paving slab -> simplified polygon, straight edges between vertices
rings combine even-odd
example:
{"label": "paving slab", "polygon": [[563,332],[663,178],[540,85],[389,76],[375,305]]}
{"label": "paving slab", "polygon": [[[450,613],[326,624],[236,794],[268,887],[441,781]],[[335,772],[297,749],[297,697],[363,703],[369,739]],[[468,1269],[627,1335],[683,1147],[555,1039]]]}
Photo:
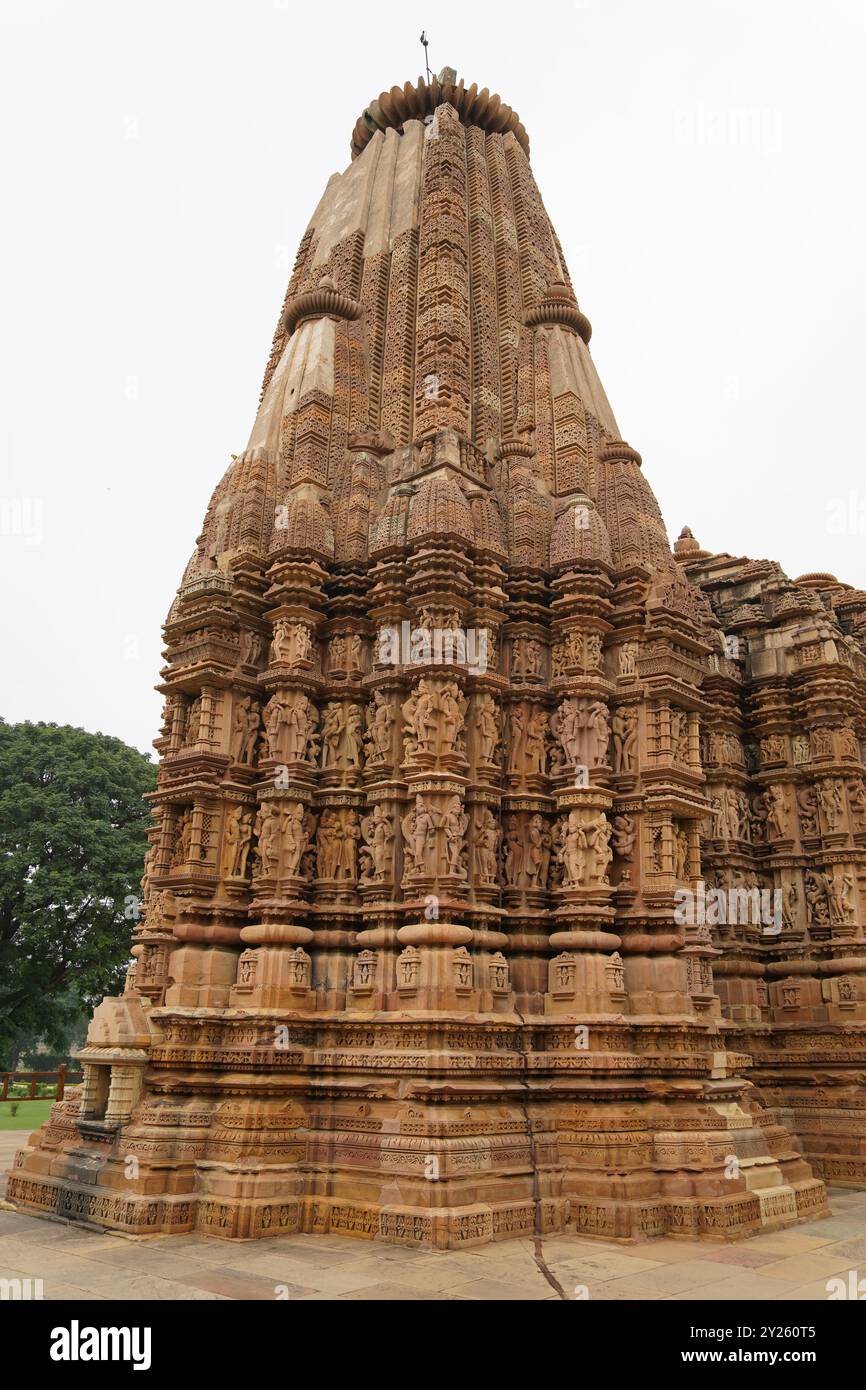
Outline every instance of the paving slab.
{"label": "paving slab", "polygon": [[[831,1188],[832,1218],[731,1243],[720,1244],[663,1237],[630,1245],[578,1235],[554,1235],[540,1240],[540,1254],[554,1284],[539,1265],[535,1239],[528,1237],[452,1252],[421,1250],[337,1235],[286,1235],[248,1242],[228,1242],[196,1232],[185,1235],[136,1237],[55,1222],[0,1206],[0,1278],[42,1278],[46,1299],[326,1301],[581,1301],[585,1289],[590,1300],[827,1300],[826,1280],[861,1268],[866,1276],[866,1193]],[[26,1140],[26,1133],[0,1132],[0,1163]]]}

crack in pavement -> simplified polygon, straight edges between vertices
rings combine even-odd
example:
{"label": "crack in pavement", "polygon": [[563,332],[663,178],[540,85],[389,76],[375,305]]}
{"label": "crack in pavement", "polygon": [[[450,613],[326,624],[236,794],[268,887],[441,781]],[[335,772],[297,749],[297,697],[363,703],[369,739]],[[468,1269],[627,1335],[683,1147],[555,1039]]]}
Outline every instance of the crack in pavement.
{"label": "crack in pavement", "polygon": [[[533,1189],[534,1220],[533,1255],[536,1267],[560,1299],[568,1301],[568,1296],[563,1287],[548,1265],[544,1257],[541,1215],[541,1202],[535,1138],[529,1113],[527,1100],[521,1107],[526,1124],[530,1153]],[[518,1080],[529,1091],[527,1068],[528,1053],[520,1046],[520,1053],[524,1066],[524,1076]],[[520,1021],[521,1027],[526,1027],[526,1022],[516,1005],[514,1011]]]}

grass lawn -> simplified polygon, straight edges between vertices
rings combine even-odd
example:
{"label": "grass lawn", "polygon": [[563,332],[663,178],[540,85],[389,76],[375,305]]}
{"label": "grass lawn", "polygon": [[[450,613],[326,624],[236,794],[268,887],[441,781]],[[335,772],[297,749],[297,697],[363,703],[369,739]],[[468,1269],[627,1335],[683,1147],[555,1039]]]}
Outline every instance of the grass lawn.
{"label": "grass lawn", "polygon": [[23,1100],[17,1103],[16,1114],[11,1114],[16,1102],[0,1102],[0,1131],[20,1130],[35,1131],[48,1117],[53,1102],[52,1098],[42,1100]]}

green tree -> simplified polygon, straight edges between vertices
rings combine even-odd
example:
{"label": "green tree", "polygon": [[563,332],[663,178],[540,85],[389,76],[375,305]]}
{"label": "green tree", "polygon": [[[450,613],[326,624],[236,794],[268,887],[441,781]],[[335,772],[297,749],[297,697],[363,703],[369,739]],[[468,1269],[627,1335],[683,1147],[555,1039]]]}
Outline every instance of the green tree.
{"label": "green tree", "polygon": [[156,767],[147,757],[117,739],[71,727],[40,723],[8,724],[0,718],[0,1066],[10,1067],[22,1049],[40,1039],[62,1052],[71,1026],[82,1009],[89,1012],[104,994],[117,992],[128,960],[150,815],[145,795],[155,787]]}

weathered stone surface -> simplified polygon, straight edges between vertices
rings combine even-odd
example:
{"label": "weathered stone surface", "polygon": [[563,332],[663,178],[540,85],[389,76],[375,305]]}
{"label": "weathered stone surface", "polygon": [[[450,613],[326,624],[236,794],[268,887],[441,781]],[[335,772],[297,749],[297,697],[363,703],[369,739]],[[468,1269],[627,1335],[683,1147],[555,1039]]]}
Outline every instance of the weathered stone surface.
{"label": "weathered stone surface", "polygon": [[824,575],[789,581],[774,564],[707,555],[686,531],[672,551],[638,452],[622,441],[589,352],[590,329],[532,177],[520,119],[486,92],[440,83],[382,93],[355,128],[351,168],[331,179],[305,236],[281,313],[250,444],[219,483],[166,626],[165,719],[143,906],[124,1000],[104,1003],[84,1054],[85,1100],[65,1099],[15,1164],[8,1196],[19,1205],[129,1231],[207,1231],[233,1238],[330,1231],[424,1247],[459,1248],[534,1232],[574,1231],[621,1239],[667,1234],[726,1239],[822,1213],[825,1178],[858,1186],[866,1168],[866,943],[863,936],[866,800],[863,763],[866,597]]}

